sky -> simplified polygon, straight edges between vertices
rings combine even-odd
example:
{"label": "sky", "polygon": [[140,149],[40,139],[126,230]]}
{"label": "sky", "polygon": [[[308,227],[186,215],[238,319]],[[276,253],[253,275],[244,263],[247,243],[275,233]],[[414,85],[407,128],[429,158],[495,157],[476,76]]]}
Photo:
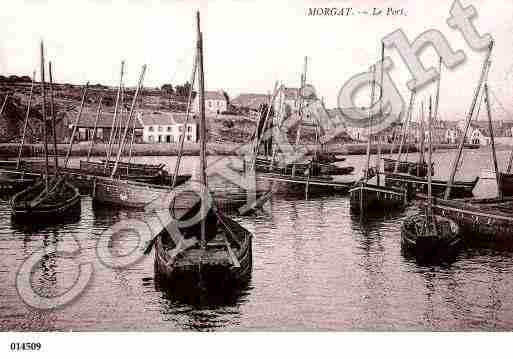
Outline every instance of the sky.
{"label": "sky", "polygon": [[[411,41],[425,30],[438,29],[448,40],[454,50],[464,50],[467,60],[453,70],[442,68],[440,99],[440,115],[442,119],[458,120],[464,117],[469,108],[485,54],[471,49],[458,31],[450,28],[446,23],[452,3],[448,0],[418,1],[393,0],[311,1],[274,0],[270,1],[220,0],[201,1],[169,0],[86,0],[70,1],[20,0],[3,7],[0,16],[0,74],[30,74],[39,67],[39,41],[44,40],[47,58],[54,63],[54,76],[57,82],[82,84],[87,81],[115,86],[118,82],[121,59],[126,61],[126,86],[135,86],[143,63],[148,65],[144,86],[158,87],[165,83],[182,83],[190,79],[195,42],[195,10],[201,11],[201,25],[204,36],[205,80],[207,90],[224,89],[232,98],[243,92],[267,93],[272,91],[275,81],[293,87],[299,85],[304,55],[309,57],[307,78],[330,109],[336,106],[338,93],[347,80],[356,74],[367,71],[370,65],[380,59],[380,39],[398,29],[402,29]],[[498,99],[492,101],[494,115],[498,118],[508,117],[513,111],[513,2],[509,0],[462,0],[462,6],[474,5],[479,16],[472,20],[480,34],[490,33],[495,42],[488,85]],[[406,16],[307,16],[309,7],[351,7],[356,10],[404,8]],[[406,82],[411,76],[395,49],[386,49],[384,54],[392,59],[394,66],[390,74],[406,102],[409,97]],[[437,66],[437,56],[432,48],[428,47],[420,54],[426,67]],[[417,95],[419,103],[435,93],[433,85]],[[361,95],[362,106],[367,97]]]}

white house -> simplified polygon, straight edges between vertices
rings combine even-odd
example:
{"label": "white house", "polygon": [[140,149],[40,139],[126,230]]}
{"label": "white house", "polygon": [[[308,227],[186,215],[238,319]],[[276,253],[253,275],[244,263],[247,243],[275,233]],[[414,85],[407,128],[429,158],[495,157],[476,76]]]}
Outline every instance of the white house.
{"label": "white house", "polygon": [[[205,91],[205,112],[211,114],[220,114],[228,110],[228,99],[223,91],[219,90],[220,91]],[[199,95],[196,95],[193,102],[192,107],[193,112],[199,113]]]}
{"label": "white house", "polygon": [[197,142],[198,138],[198,127],[195,115],[190,114],[186,129],[185,126],[185,114],[153,111],[155,112],[144,112],[138,113],[138,116],[143,128],[143,143],[179,143],[181,136],[185,136],[184,141],[187,142]]}

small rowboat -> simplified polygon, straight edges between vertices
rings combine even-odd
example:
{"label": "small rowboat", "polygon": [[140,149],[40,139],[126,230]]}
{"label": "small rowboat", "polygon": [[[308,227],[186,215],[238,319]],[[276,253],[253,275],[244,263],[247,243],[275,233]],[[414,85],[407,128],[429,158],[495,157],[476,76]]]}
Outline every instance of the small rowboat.
{"label": "small rowboat", "polygon": [[[247,283],[251,277],[252,265],[252,234],[239,224],[216,209],[212,207],[205,218],[206,236],[204,245],[200,245],[201,231],[201,222],[186,228],[180,228],[181,236],[173,235],[165,228],[158,234],[155,240],[155,271],[157,278],[170,286],[180,286],[210,288],[228,287],[233,288]],[[190,221],[200,211],[200,202],[181,217],[179,221]]]}
{"label": "small rowboat", "polygon": [[17,194],[12,197],[9,203],[13,217],[18,220],[28,220],[33,221],[38,218],[43,218],[46,220],[53,220],[62,219],[63,215],[69,216],[69,211],[80,211],[80,195],[78,189],[72,185],[64,178],[61,177],[50,182],[47,191],[44,180],[39,181],[34,185]]}
{"label": "small rowboat", "polygon": [[414,255],[418,260],[425,261],[436,261],[445,258],[456,253],[462,242],[462,238],[460,235],[460,228],[456,222],[448,218],[436,215],[432,215],[429,222],[426,214],[417,214],[406,218],[401,227],[401,245],[403,250],[407,253]]}

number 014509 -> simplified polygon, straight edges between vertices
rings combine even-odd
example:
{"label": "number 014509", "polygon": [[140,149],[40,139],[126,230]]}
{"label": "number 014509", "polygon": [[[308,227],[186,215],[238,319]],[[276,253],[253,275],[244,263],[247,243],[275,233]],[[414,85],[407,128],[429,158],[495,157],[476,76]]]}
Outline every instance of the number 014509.
{"label": "number 014509", "polygon": [[33,342],[12,342],[10,345],[10,350],[13,351],[37,351],[41,349],[41,343]]}

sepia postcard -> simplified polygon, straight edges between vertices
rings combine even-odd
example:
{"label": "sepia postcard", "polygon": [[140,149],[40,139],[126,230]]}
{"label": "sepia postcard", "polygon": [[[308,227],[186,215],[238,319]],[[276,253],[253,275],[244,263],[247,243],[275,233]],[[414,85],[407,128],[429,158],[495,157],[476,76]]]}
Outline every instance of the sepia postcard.
{"label": "sepia postcard", "polygon": [[[123,346],[122,355],[148,355],[137,346],[145,341],[158,356],[168,351],[158,343],[174,344],[168,332],[246,332],[245,343],[232,347],[233,336],[215,352],[244,351],[258,342],[263,349],[307,344],[301,335],[268,347],[247,332],[356,332],[364,336],[371,332],[507,332],[513,328],[513,3],[507,0],[334,0],[316,1],[176,0],[29,0],[4,3],[0,15],[0,330],[4,335],[1,348],[8,356],[26,352],[50,353],[68,337],[68,354],[87,341],[90,348]],[[188,350],[209,350],[201,344],[203,335],[167,354],[201,356]],[[80,332],[59,338],[41,332]],[[414,350],[431,338],[408,345]],[[288,356],[287,352],[273,351],[272,356]],[[305,356],[330,354],[304,351]]]}

